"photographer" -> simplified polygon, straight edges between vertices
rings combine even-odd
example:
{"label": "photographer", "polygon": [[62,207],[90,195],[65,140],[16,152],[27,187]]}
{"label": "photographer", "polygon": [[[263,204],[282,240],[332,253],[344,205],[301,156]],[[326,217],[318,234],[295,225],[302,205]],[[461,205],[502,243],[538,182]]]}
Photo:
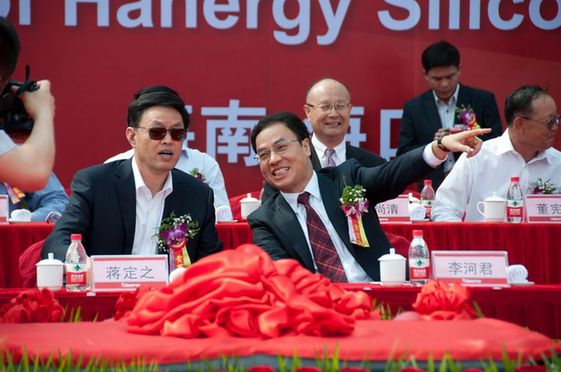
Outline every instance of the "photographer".
{"label": "photographer", "polygon": [[[49,178],[53,166],[55,153],[53,123],[55,107],[54,99],[50,91],[50,82],[46,80],[36,82],[39,89],[33,92],[26,92],[18,96],[22,100],[25,110],[34,121],[34,126],[28,138],[21,146],[17,146],[11,139],[4,130],[0,130],[0,180],[26,191],[35,191],[45,186]],[[4,91],[16,66],[20,45],[16,30],[5,18],[0,17],[0,91]],[[9,92],[3,92],[1,100],[4,101]],[[12,86],[12,92],[18,90]],[[5,102],[0,102],[0,105],[5,106]]]}

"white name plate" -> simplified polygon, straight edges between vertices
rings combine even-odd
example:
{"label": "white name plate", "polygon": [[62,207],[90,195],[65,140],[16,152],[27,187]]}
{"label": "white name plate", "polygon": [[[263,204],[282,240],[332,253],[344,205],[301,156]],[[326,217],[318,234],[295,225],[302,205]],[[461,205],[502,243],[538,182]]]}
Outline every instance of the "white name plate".
{"label": "white name plate", "polygon": [[547,195],[542,194],[538,195],[525,195],[526,219],[528,223],[561,223],[561,195]]}
{"label": "white name plate", "polygon": [[410,217],[408,208],[409,204],[408,195],[399,195],[397,198],[389,200],[376,204],[375,208],[380,222],[383,223],[410,223]]}
{"label": "white name plate", "polygon": [[437,280],[459,283],[470,286],[508,287],[508,255],[506,251],[432,251],[431,254],[432,277]]}
{"label": "white name plate", "polygon": [[92,291],[96,292],[109,291],[124,291],[128,290],[133,291],[143,284],[149,284],[153,287],[159,288],[168,284],[168,265],[167,267],[168,255],[162,255],[145,256],[135,255],[95,255],[91,257],[92,277]]}
{"label": "white name plate", "polygon": [[8,195],[0,195],[0,224],[7,224],[9,221],[9,202]]}

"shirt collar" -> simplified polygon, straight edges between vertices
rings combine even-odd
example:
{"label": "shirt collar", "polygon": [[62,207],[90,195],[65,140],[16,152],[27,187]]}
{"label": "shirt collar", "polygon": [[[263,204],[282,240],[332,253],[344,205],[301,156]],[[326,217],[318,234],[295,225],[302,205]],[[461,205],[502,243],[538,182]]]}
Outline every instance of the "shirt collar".
{"label": "shirt collar", "polygon": [[[141,190],[145,190],[150,192],[145,183],[136,162],[135,156],[133,156],[131,160],[133,173],[135,184],[136,193],[138,194]],[[162,189],[157,193],[164,192],[165,196],[169,195],[173,190],[173,186],[172,175],[171,171],[170,171]]]}
{"label": "shirt collar", "polygon": [[[501,136],[498,141],[497,150],[498,154],[502,155],[508,152],[513,152],[517,154],[522,157],[515,149],[510,138],[509,132],[509,128],[507,127],[504,132]],[[555,162],[554,161],[547,150],[541,151],[534,157],[527,163],[543,160],[543,159],[549,163]]]}
{"label": "shirt collar", "polygon": [[293,210],[296,213],[298,205],[297,199],[300,194],[306,191],[310,193],[311,197],[316,199],[320,201],[322,200],[320,191],[319,184],[316,172],[314,171],[310,180],[302,192],[292,193],[286,193],[281,191],[281,194]]}
{"label": "shirt collar", "polygon": [[448,103],[446,103],[438,97],[434,91],[433,89],[432,92],[435,102],[438,106],[439,103],[446,105],[450,105],[454,104],[454,106],[457,102],[458,96],[459,95],[460,83],[458,83],[456,89],[454,93],[450,99]]}
{"label": "shirt collar", "polygon": [[[318,138],[312,134],[311,142],[312,142],[313,147],[318,155],[318,156],[321,160],[325,155],[325,151],[327,148],[327,146],[320,142]],[[343,141],[333,148],[334,149],[338,159],[342,159],[342,160],[346,159],[346,155],[345,152],[346,148],[346,144],[344,140]]]}

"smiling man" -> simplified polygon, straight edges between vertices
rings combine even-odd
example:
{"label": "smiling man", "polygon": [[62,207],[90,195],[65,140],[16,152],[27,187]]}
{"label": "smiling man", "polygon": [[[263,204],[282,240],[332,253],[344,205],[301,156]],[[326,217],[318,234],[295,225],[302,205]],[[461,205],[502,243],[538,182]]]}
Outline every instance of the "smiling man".
{"label": "smiling man", "polygon": [[[446,41],[441,41],[431,45],[424,50],[422,56],[423,73],[430,89],[405,103],[400,127],[397,154],[399,156],[411,150],[425,145],[433,140],[437,140],[454,128],[454,124],[460,124],[455,115],[456,107],[471,107],[476,115],[478,124],[483,128],[492,128],[491,133],[481,137],[485,140],[499,136],[502,130],[498,109],[494,95],[490,92],[460,84],[461,68],[459,51],[455,46]],[[432,181],[433,187],[438,188],[444,177],[452,168],[454,164],[454,157],[449,157],[449,159],[428,176]],[[422,179],[418,189],[423,187]]]}
{"label": "smiling man", "polygon": [[[537,180],[550,181],[557,187],[561,187],[561,152],[552,147],[560,124],[560,118],[555,101],[544,89],[538,86],[522,86],[509,95],[506,99],[504,112],[508,125],[502,136],[483,143],[481,154],[475,158],[465,158],[461,156],[454,168],[438,190],[433,208],[433,220],[438,221],[461,221],[465,214],[465,221],[483,221],[483,217],[477,210],[477,203],[494,194],[505,198],[512,175],[519,177],[523,193],[532,193]],[[561,194],[561,188],[556,191]]]}
{"label": "smiling man", "polygon": [[154,237],[161,220],[173,213],[177,216],[188,214],[198,223],[200,230],[194,238],[189,240],[187,247],[189,256],[192,262],[222,249],[214,224],[215,218],[212,189],[195,178],[174,168],[178,160],[189,122],[189,117],[183,101],[175,91],[162,85],[142,89],[136,93],[128,109],[126,136],[135,153],[134,158],[91,167],[77,172],[72,183],[72,195],[65,211],[44,245],[42,254],[45,258],[49,252],[54,252],[56,258],[63,260],[72,234],[81,233],[87,254],[157,254],[156,241]]}
{"label": "smiling man", "polygon": [[261,119],[251,133],[252,146],[258,158],[260,170],[264,180],[279,191],[266,200],[259,209],[248,216],[248,221],[252,229],[254,242],[266,251],[274,259],[292,258],[298,260],[302,266],[313,272],[318,272],[336,282],[366,282],[380,279],[378,258],[389,251],[390,244],[380,226],[375,209],[371,208],[362,219],[370,247],[364,247],[351,243],[347,219],[341,208],[340,199],[345,186],[362,185],[366,192],[365,196],[372,206],[379,202],[396,197],[410,183],[424,176],[445,159],[449,151],[469,151],[471,156],[476,154],[482,142],[474,136],[490,132],[488,128],[446,136],[438,142],[434,141],[423,148],[419,148],[377,167],[363,167],[354,159],[347,161],[336,167],[329,167],[314,171],[310,155],[312,150],[306,126],[296,115],[289,113],[277,113]]}

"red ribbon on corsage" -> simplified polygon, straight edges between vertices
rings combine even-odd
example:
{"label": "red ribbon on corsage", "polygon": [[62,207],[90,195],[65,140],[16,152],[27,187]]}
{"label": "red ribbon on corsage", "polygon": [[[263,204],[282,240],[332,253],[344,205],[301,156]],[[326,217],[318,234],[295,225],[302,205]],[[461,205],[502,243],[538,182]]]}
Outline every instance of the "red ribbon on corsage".
{"label": "red ribbon on corsage", "polygon": [[351,243],[356,244],[362,247],[369,247],[369,243],[366,236],[362,221],[362,215],[368,212],[368,200],[363,199],[357,201],[356,205],[342,205],[341,207],[343,211],[347,217],[348,226],[349,230],[349,235]]}
{"label": "red ribbon on corsage", "polygon": [[170,253],[172,254],[174,263],[176,268],[185,268],[191,265],[191,262],[187,250],[187,238],[185,238],[180,241],[174,244],[170,244]]}

